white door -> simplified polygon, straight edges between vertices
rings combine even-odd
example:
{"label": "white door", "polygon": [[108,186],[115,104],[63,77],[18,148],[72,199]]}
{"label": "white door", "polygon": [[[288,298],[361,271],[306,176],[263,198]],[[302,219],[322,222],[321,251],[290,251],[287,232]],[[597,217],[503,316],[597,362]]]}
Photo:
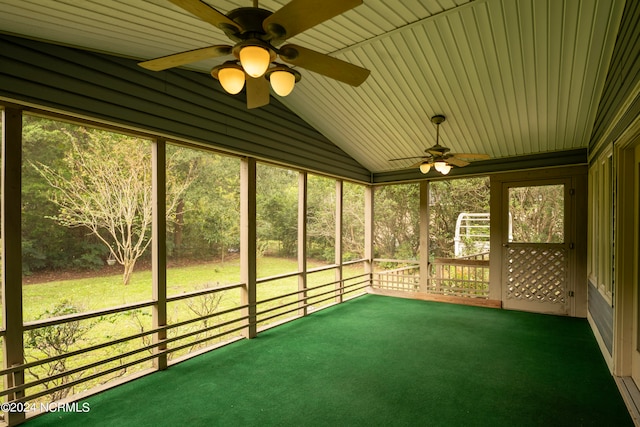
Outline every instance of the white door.
{"label": "white door", "polygon": [[503,239],[502,303],[504,308],[518,310],[564,315],[570,314],[570,299],[573,295],[570,266],[573,253],[573,244],[570,237],[568,220],[571,216],[571,196],[570,179],[551,179],[532,182],[507,182],[503,184],[503,218],[509,218],[504,222]]}

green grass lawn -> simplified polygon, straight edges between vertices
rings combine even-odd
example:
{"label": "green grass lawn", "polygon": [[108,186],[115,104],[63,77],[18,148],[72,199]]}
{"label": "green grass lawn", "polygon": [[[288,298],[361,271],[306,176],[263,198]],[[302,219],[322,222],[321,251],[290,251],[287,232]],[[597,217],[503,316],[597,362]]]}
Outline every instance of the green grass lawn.
{"label": "green grass lawn", "polygon": [[[152,300],[152,276],[150,270],[133,272],[129,285],[123,285],[119,274],[104,276],[98,274],[94,277],[26,285],[23,289],[24,322],[36,320],[61,302],[66,300],[83,312],[96,310],[145,301]],[[206,287],[216,287],[240,282],[240,268],[238,258],[224,263],[213,262],[178,268],[168,268],[167,273],[167,296],[177,295]],[[268,277],[297,270],[297,261],[292,259],[268,257],[259,259],[258,264],[259,277]],[[282,281],[271,282],[277,285],[265,284],[260,285],[261,300],[285,293],[279,291],[277,282],[293,281],[290,278]],[[316,286],[323,281],[328,282],[333,281],[334,272],[332,270],[313,274],[314,278],[312,285]],[[309,263],[309,268],[317,267],[318,263]]]}
{"label": "green grass lawn", "polygon": [[[134,272],[128,285],[122,285],[121,274],[101,275],[98,271],[94,277],[23,285],[24,322],[54,317],[59,314],[54,309],[64,303],[77,312],[87,312],[152,300],[152,275],[149,269]],[[65,347],[66,352],[126,337],[152,328],[151,307],[79,321],[75,324],[81,332]],[[240,282],[240,268],[238,258],[221,263],[213,262],[167,269],[167,296],[177,295],[204,288],[212,288]],[[241,306],[240,289],[234,289],[219,293],[220,299],[202,296],[194,297],[169,303],[167,309],[169,324],[196,318],[202,315]],[[63,371],[91,363],[138,348],[149,343],[149,337],[143,339],[139,338],[67,359]],[[259,301],[284,295],[298,290],[298,280],[295,276],[258,284],[257,295]],[[283,258],[265,257],[258,260],[259,277],[268,277],[297,270],[297,261]],[[204,321],[199,321],[169,331],[169,337],[200,330],[204,326],[217,324],[240,317],[240,313],[235,312]],[[73,394],[118,377],[151,367],[150,361],[88,382],[76,388]],[[25,353],[28,361],[40,360],[52,355],[51,349],[35,348],[27,332],[25,338]],[[308,288],[335,281],[335,269],[309,274]],[[279,316],[262,322],[262,326],[296,316],[296,312],[282,313],[297,306],[293,305],[259,316],[259,320],[279,314]],[[59,366],[40,366],[26,373],[27,381],[36,377],[47,377],[53,372],[59,372]],[[170,355],[175,358],[216,342],[239,336],[239,331],[207,343],[195,345]],[[208,337],[235,327],[240,323],[225,328],[218,328],[206,334],[200,332],[195,336],[172,345],[189,344],[195,339]],[[271,302],[258,305],[258,311],[297,300],[295,296],[277,298]],[[350,266],[345,269],[345,275],[361,274],[362,266]],[[121,363],[149,354],[144,352],[136,356],[112,362],[108,366],[116,367]],[[103,370],[103,365],[69,379],[90,375]],[[43,385],[28,390],[28,394],[41,390]],[[314,268],[319,264],[310,262],[307,268]],[[54,328],[52,335],[60,335],[60,330]],[[59,383],[54,381],[45,385],[51,387]],[[317,308],[332,302],[317,303]],[[330,290],[333,285],[322,289]]]}

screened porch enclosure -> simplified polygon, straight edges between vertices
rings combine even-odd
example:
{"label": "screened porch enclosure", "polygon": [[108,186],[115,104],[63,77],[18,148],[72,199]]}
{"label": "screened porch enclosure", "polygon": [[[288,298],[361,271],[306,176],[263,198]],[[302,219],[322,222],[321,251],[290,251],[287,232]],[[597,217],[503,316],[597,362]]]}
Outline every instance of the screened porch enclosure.
{"label": "screened porch enclosure", "polygon": [[[622,419],[617,390],[610,388],[610,373],[623,378],[632,400],[638,376],[637,265],[637,168],[631,164],[639,120],[638,3],[617,1],[587,3],[610,11],[609,19],[594,12],[600,25],[562,26],[584,36],[589,28],[609,31],[606,43],[583,46],[584,37],[571,38],[578,56],[565,55],[563,84],[556,84],[564,103],[548,98],[549,108],[537,103],[540,122],[516,107],[535,97],[536,85],[526,85],[533,92],[506,100],[502,117],[491,108],[480,108],[481,119],[468,110],[467,91],[458,89],[461,110],[445,111],[440,102],[419,102],[413,109],[399,96],[406,117],[388,116],[394,125],[415,114],[422,120],[440,112],[471,126],[451,140],[471,139],[485,123],[489,129],[515,132],[492,140],[505,156],[454,169],[448,177],[421,174],[417,169],[371,171],[352,157],[275,96],[265,108],[247,111],[244,95],[227,96],[206,73],[177,68],[160,73],[145,72],[136,65],[137,54],[118,56],[34,36],[29,18],[25,18],[26,33],[0,30],[0,104],[2,115],[2,301],[0,402],[15,410],[0,413],[3,425],[18,425],[63,401],[73,405],[93,397],[115,405],[109,393],[140,387],[155,374],[176,374],[238,344],[247,348],[298,328],[298,321],[309,324],[372,297],[387,301],[399,300],[370,294],[459,303],[418,305],[418,320],[434,311],[481,309],[503,318],[553,313],[538,319],[583,323],[576,337],[587,347],[594,334],[609,371],[600,376],[599,367],[582,371],[575,384],[597,378],[603,386],[585,398],[590,410],[607,405],[607,421]],[[118,237],[108,236],[106,244],[84,227],[69,227],[72,207],[63,212],[51,188],[69,178],[73,162],[89,154],[96,158],[110,152],[112,176],[129,177],[148,207],[128,235],[141,246],[117,246]],[[378,138],[395,145],[378,127],[381,115],[373,108],[374,122],[361,121],[357,135],[351,119],[327,95],[348,92],[328,90],[321,77],[302,105],[313,106],[320,94],[340,131],[364,143],[366,153],[375,151],[384,165],[388,156],[368,144]],[[544,139],[545,119],[568,131],[551,150],[519,152],[517,138],[526,134]],[[531,363],[541,366],[563,356],[564,337],[548,337],[534,348],[545,353]],[[393,35],[458,16],[453,10],[370,39],[381,46]],[[493,0],[468,3],[459,10],[471,17],[488,7],[495,12],[514,3]],[[583,58],[597,84],[585,85],[566,70],[578,70],[570,59]],[[66,266],[92,268],[60,281],[41,273]],[[460,194],[482,195],[469,205],[453,211],[447,203],[461,200]],[[540,189],[550,189],[559,205],[538,205]],[[375,49],[367,43],[358,47],[363,53],[345,52],[368,61]],[[420,350],[425,350],[409,325],[402,335]],[[474,354],[470,342],[458,342],[460,350],[447,357]],[[383,389],[386,364],[369,373]],[[79,175],[111,184],[122,180],[100,178],[98,170]],[[371,2],[363,16],[366,22],[384,3]],[[482,225],[469,220],[456,228],[461,214],[483,218]],[[509,393],[521,385],[510,377],[500,385]],[[421,129],[419,137],[406,138],[422,145],[430,129]],[[519,402],[545,403],[543,392]],[[1,1],[15,11],[32,3]],[[427,376],[422,359],[412,359],[416,370]],[[512,50],[524,68],[527,60],[517,46]],[[404,373],[409,379],[399,389],[415,386],[415,376]],[[126,157],[139,159],[145,168],[135,169]],[[578,98],[572,84],[590,89]],[[333,120],[319,120],[328,130],[335,128]],[[527,7],[521,9],[523,22],[530,22]],[[375,329],[364,332],[379,344]],[[504,311],[461,304],[508,308]],[[553,401],[539,410],[559,407]],[[75,138],[82,150],[75,150],[71,138]],[[479,360],[463,358],[473,367]],[[455,341],[455,328],[447,339]]]}
{"label": "screened porch enclosure", "polygon": [[[4,183],[12,176],[23,184],[20,189],[5,185],[3,218],[20,217],[22,225],[18,230],[3,226],[5,328],[2,332],[5,385],[1,393],[9,404],[24,408],[75,400],[243,338],[253,338],[269,328],[368,293],[496,307],[503,306],[500,276],[491,280],[492,258],[500,259],[501,245],[488,245],[501,237],[504,228],[509,242],[526,240],[520,224],[533,222],[533,213],[543,211],[542,204],[526,205],[534,200],[557,204],[557,196],[519,195],[519,205],[502,206],[503,197],[489,197],[508,188],[509,175],[379,186],[372,186],[210,151],[202,147],[112,128],[103,130],[95,123],[50,116],[43,111],[34,116],[12,106],[3,108],[3,159],[21,158],[18,169],[5,162]],[[92,259],[86,252],[79,260],[95,263],[96,272],[83,279],[38,283],[37,249],[50,258],[54,257],[36,243],[48,235],[59,236],[69,254],[90,246],[96,253]],[[138,213],[127,234],[102,233],[73,233],[80,226],[91,229],[78,206],[120,206],[125,195],[135,190]],[[476,229],[469,227],[462,233],[459,218],[467,211],[484,211],[485,222]],[[564,168],[541,173],[548,179],[580,180],[582,169]],[[558,221],[561,240],[575,232],[568,222],[537,215],[546,230],[550,221]],[[4,420],[12,424],[33,415],[32,411],[16,411]],[[114,258],[125,275],[115,274],[99,264]],[[505,228],[499,225],[500,218],[518,218],[515,235],[510,220]],[[127,255],[138,249],[135,265],[127,270]],[[38,149],[37,143],[56,140],[55,148]],[[542,244],[559,244],[528,230]],[[112,221],[119,215],[105,213]],[[458,192],[456,201],[447,196]]]}

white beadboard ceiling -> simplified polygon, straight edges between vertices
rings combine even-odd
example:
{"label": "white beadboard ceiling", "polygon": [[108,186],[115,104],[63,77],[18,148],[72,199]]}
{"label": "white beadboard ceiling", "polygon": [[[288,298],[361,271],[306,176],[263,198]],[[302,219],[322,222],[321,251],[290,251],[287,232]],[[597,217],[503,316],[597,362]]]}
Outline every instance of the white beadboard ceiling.
{"label": "white beadboard ceiling", "polygon": [[[418,156],[435,142],[435,129],[429,117],[443,113],[448,119],[441,127],[441,143],[455,152],[485,153],[497,158],[587,147],[625,3],[621,0],[364,0],[364,4],[288,40],[370,69],[372,75],[357,89],[305,70],[293,93],[281,101],[373,173],[406,168],[416,160],[389,162],[390,158]],[[143,60],[229,41],[221,31],[165,0],[0,0],[0,31]],[[224,14],[235,8],[252,6],[252,0],[205,0]],[[260,7],[274,11],[285,5],[288,0],[261,0]],[[192,64],[189,68],[207,73],[221,59]]]}

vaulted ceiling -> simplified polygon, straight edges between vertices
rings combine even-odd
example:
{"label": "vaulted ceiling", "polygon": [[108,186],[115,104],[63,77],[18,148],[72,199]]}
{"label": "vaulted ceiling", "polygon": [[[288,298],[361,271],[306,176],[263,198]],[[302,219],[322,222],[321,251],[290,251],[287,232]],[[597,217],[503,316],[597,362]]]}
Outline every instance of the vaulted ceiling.
{"label": "vaulted ceiling", "polygon": [[[435,143],[435,128],[429,117],[442,113],[448,118],[441,128],[441,143],[455,152],[488,153],[493,159],[587,147],[594,123],[625,2],[620,0],[365,0],[363,4],[287,41],[366,67],[372,74],[361,86],[355,88],[300,68],[302,78],[290,96],[279,100],[373,173],[406,168],[416,160],[388,161],[392,158],[418,156]],[[0,31],[76,47],[144,60],[192,49],[230,42],[221,31],[165,0],[0,0]],[[224,14],[235,8],[252,6],[252,0],[204,0]],[[193,63],[187,68],[207,73],[224,58]],[[260,7],[274,11],[286,4],[289,0],[261,0]]]}

